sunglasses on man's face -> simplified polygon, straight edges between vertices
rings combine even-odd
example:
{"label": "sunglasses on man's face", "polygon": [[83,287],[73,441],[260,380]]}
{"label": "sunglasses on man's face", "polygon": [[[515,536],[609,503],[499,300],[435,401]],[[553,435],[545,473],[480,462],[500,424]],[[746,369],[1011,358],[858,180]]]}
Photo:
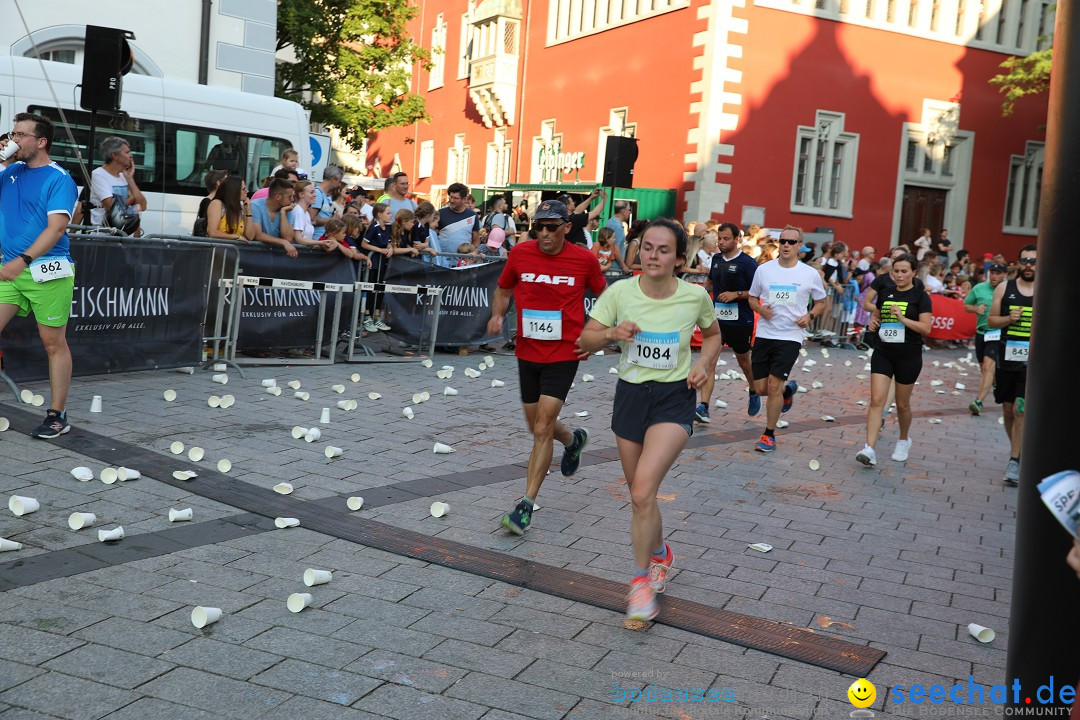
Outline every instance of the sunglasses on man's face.
{"label": "sunglasses on man's face", "polygon": [[1020,258],[1018,261],[1020,265],[1032,265],[1036,264],[1036,258]]}
{"label": "sunglasses on man's face", "polygon": [[794,245],[799,244],[800,241],[797,239],[785,239],[781,238],[778,242],[782,245]]}
{"label": "sunglasses on man's face", "polygon": [[533,223],[532,229],[537,232],[543,232],[545,231],[555,233],[565,222],[559,222],[557,223]]}

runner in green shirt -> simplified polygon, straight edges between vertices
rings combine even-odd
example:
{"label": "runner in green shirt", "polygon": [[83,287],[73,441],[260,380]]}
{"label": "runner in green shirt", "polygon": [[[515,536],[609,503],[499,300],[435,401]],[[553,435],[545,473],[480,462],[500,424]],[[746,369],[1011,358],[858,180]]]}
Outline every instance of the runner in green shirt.
{"label": "runner in green shirt", "polygon": [[1007,268],[999,264],[992,264],[988,273],[989,280],[975,285],[964,300],[966,312],[977,313],[976,356],[981,368],[981,378],[977,396],[969,405],[969,409],[973,415],[980,415],[983,409],[983,401],[993,386],[997,360],[1000,355],[1001,328],[991,329],[988,325],[988,318],[994,290],[1006,277]]}

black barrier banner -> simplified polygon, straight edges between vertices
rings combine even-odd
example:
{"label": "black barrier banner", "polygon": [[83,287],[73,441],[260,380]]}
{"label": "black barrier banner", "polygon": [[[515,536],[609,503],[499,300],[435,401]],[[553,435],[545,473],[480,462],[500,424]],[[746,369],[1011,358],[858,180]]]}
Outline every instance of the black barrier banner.
{"label": "black barrier banner", "polygon": [[[489,319],[492,299],[498,278],[504,267],[503,262],[483,263],[457,268],[447,268],[401,256],[395,256],[386,271],[384,279],[387,284],[407,286],[437,286],[441,288],[441,309],[436,344],[449,346],[482,344],[499,338],[487,334],[486,326]],[[434,313],[434,299],[419,295],[387,293],[384,302],[393,330],[389,333],[392,337],[414,344],[428,340]]]}
{"label": "black barrier banner", "polygon": [[[148,241],[77,238],[72,241],[71,251],[75,266],[74,293],[66,336],[73,358],[73,374],[77,376],[193,365],[200,361],[211,263],[214,251],[212,247],[180,246]],[[16,383],[48,378],[47,356],[38,335],[36,320],[32,315],[11,320],[2,335],[4,370]]]}
{"label": "black barrier banner", "polygon": [[[302,281],[297,288],[279,287],[243,287],[244,299],[239,325],[238,346],[239,350],[310,348],[314,344],[320,299],[324,293],[310,283],[354,284],[357,276],[354,262],[337,253],[331,253],[301,250],[297,258],[288,258],[283,251],[254,246],[240,248],[240,275]],[[329,333],[332,328],[334,294],[328,293],[324,332],[324,342],[334,342]],[[342,330],[346,330],[351,310],[351,292],[343,295]],[[226,293],[226,307],[231,306],[232,294]]]}

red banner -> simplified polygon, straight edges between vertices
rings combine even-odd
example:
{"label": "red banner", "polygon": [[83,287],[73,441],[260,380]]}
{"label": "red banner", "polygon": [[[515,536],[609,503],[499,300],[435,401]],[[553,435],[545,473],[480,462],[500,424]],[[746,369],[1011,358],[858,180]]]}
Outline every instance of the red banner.
{"label": "red banner", "polygon": [[933,314],[933,323],[929,338],[945,340],[962,340],[972,338],[976,332],[977,318],[976,314],[966,312],[962,300],[950,298],[937,294],[931,294]]}

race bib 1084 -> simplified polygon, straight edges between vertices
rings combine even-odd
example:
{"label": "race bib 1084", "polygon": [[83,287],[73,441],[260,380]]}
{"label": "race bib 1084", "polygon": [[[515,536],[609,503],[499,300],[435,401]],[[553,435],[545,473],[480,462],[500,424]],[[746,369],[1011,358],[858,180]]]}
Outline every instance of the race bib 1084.
{"label": "race bib 1084", "polygon": [[680,337],[678,332],[663,333],[651,332],[641,332],[636,335],[629,348],[629,363],[643,367],[661,370],[670,370],[677,368]]}

